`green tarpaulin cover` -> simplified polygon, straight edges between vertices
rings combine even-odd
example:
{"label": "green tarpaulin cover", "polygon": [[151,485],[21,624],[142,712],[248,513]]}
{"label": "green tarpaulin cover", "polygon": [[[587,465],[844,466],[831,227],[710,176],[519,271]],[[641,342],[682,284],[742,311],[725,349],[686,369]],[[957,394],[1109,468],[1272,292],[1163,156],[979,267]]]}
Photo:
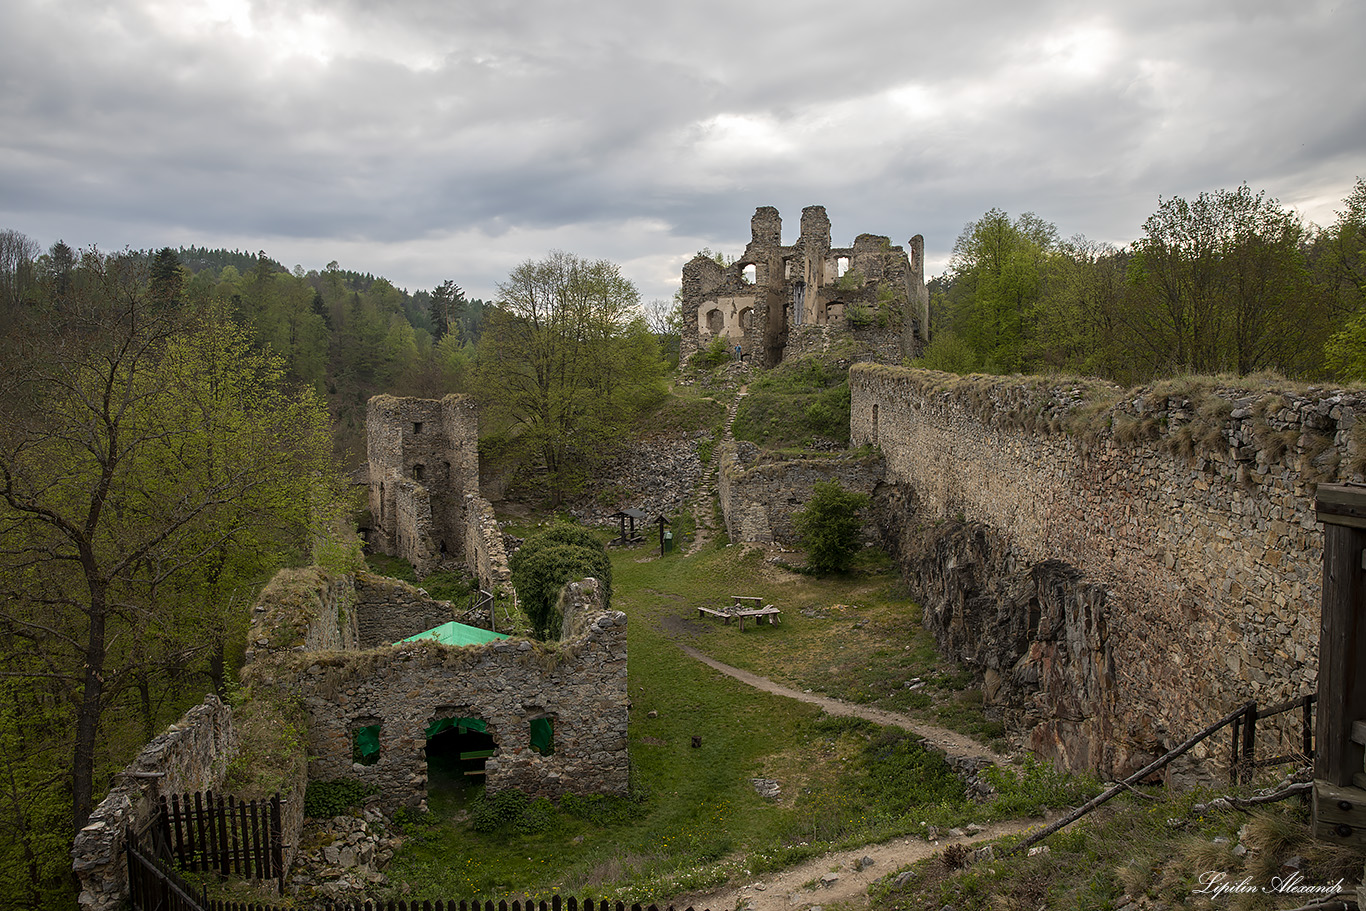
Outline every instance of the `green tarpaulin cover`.
{"label": "green tarpaulin cover", "polygon": [[531,746],[533,750],[543,755],[550,755],[554,753],[553,742],[553,726],[551,718],[540,718],[530,721],[530,736]]}
{"label": "green tarpaulin cover", "polygon": [[354,734],[353,749],[353,761],[359,762],[364,765],[374,764],[378,759],[380,750],[379,743],[379,737],[380,725],[376,724],[357,729]]}
{"label": "green tarpaulin cover", "polygon": [[442,625],[399,641],[405,642],[427,639],[434,639],[445,644],[455,646],[475,645],[510,638],[505,634],[501,634],[451,621]]}
{"label": "green tarpaulin cover", "polygon": [[458,733],[474,732],[486,733],[486,723],[481,719],[456,717],[438,719],[426,728],[425,735],[428,739],[446,730],[454,730]]}

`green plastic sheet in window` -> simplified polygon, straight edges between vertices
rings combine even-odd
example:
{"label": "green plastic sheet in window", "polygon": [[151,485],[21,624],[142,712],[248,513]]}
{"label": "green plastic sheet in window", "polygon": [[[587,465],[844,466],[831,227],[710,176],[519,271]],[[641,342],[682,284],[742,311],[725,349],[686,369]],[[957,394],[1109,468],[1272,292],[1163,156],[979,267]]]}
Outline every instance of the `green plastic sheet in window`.
{"label": "green plastic sheet in window", "polygon": [[425,729],[425,736],[429,739],[446,730],[453,730],[459,733],[475,732],[480,733],[487,733],[487,726],[485,721],[475,718],[454,717],[437,719]]}
{"label": "green plastic sheet in window", "polygon": [[550,755],[554,754],[553,733],[553,723],[551,717],[533,719],[530,723],[530,733],[531,749],[543,755]]}
{"label": "green plastic sheet in window", "polygon": [[355,732],[353,738],[353,761],[366,765],[373,765],[378,761],[380,752],[379,739],[380,725],[376,724],[358,728]]}

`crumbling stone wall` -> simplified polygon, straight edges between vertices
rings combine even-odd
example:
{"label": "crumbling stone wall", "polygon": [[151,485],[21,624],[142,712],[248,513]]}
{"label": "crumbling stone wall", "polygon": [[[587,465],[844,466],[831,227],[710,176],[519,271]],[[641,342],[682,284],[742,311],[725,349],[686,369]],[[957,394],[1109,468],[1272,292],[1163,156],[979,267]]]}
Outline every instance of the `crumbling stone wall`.
{"label": "crumbling stone wall", "polygon": [[489,592],[506,588],[510,578],[502,539],[490,504],[480,496],[477,413],[472,402],[467,396],[449,395],[439,400],[382,395],[371,398],[367,412],[367,449],[371,520],[370,546],[376,550],[408,560],[422,576],[450,562],[463,564]]}
{"label": "crumbling stone wall", "polygon": [[511,589],[510,568],[502,531],[498,523],[491,503],[479,496],[467,494],[465,551],[467,555],[467,563],[484,589],[493,592]]}
{"label": "crumbling stone wall", "polygon": [[400,580],[359,572],[354,578],[356,599],[355,608],[357,635],[353,648],[366,649],[389,644],[434,628],[457,618],[454,606],[449,602],[433,599],[424,591]]}
{"label": "crumbling stone wall", "polygon": [[882,235],[859,234],[852,247],[831,247],[830,221],[821,205],[803,208],[800,236],[795,244],[786,246],[781,243],[781,217],[774,207],[759,207],[751,221],[752,239],[736,262],[728,267],[700,254],[683,267],[681,298],[683,325],[681,355],[683,359],[721,338],[729,349],[739,348],[743,357],[771,367],[787,356],[792,334],[800,332],[806,345],[815,334],[808,327],[874,330],[893,344],[876,346],[879,351],[895,347],[895,360],[918,353],[928,334],[928,296],[923,273],[923,238],[918,235],[910,240],[911,255]]}
{"label": "crumbling stone wall", "polygon": [[[554,644],[512,638],[475,646],[453,647],[430,641],[397,644],[372,649],[317,653],[282,652],[252,668],[253,680],[302,694],[309,716],[310,779],[350,778],[373,783],[381,790],[381,806],[390,813],[400,807],[425,808],[427,771],[425,730],[434,720],[447,717],[477,717],[485,722],[498,747],[484,766],[489,789],[518,788],[530,794],[555,797],[565,792],[625,794],[629,784],[629,755],[627,746],[626,619],[622,612],[603,611],[597,583],[587,579],[569,594],[566,625],[569,636]],[[353,738],[357,727],[379,723],[380,756],[372,766],[353,762]],[[554,733],[554,752],[544,756],[530,749],[530,722],[550,717]]]}
{"label": "crumbling stone wall", "polygon": [[1023,726],[1030,747],[1066,765],[1117,777],[1179,741],[1207,720],[1252,697],[1267,704],[1311,692],[1315,685],[1323,535],[1312,510],[1315,483],[1359,479],[1363,453],[1355,428],[1366,395],[1329,389],[1274,395],[1219,388],[1199,402],[1184,392],[1134,391],[1092,416],[1081,413],[1097,391],[1078,383],[1031,378],[959,378],[927,371],[860,365],[851,370],[852,442],[878,444],[887,458],[887,485],[880,506],[884,535],[910,571],[940,644],[984,671],[987,700]]}
{"label": "crumbling stone wall", "polygon": [[[78,833],[73,846],[73,868],[81,883],[79,902],[83,911],[108,911],[121,906],[127,894],[127,862],[123,852],[126,827],[131,826],[139,832],[151,823],[162,796],[220,788],[237,747],[231,709],[211,693],[202,703],[186,712],[177,723],[150,742],[116,778],[114,785],[92,814],[89,823]],[[286,833],[286,839],[297,844],[297,838]]]}
{"label": "crumbling stone wall", "polygon": [[[881,456],[861,457],[846,453],[829,457],[783,458],[763,455],[755,444],[745,441],[732,441],[718,447],[719,471],[718,492],[728,535],[733,542],[799,544],[792,517],[804,507],[816,483],[833,480],[849,491],[871,495],[883,476],[884,466]],[[867,536],[870,544],[876,536],[870,525]]]}
{"label": "crumbling stone wall", "polygon": [[316,567],[282,569],[264,588],[254,607],[248,632],[245,659],[248,664],[267,654],[289,651],[315,651],[355,648],[359,638],[355,608],[356,596],[354,578],[348,575],[332,572]]}
{"label": "crumbling stone wall", "polygon": [[478,496],[477,416],[472,402],[465,396],[449,395],[439,400],[382,395],[371,398],[367,411],[367,458],[369,463],[370,507],[372,516],[371,547],[408,560],[422,573],[430,572],[446,561],[466,561],[466,495]]}

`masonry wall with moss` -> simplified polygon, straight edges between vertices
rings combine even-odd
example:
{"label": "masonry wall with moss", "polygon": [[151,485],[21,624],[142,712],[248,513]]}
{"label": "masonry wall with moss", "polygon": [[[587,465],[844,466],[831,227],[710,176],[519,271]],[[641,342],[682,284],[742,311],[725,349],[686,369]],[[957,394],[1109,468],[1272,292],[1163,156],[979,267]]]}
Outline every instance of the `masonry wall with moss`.
{"label": "masonry wall with moss", "polygon": [[881,456],[844,453],[789,458],[762,453],[755,444],[743,440],[723,443],[718,450],[719,473],[718,493],[728,536],[736,542],[800,544],[793,520],[809,499],[816,483],[833,481],[850,491],[871,495],[884,474]]}
{"label": "masonry wall with moss", "polygon": [[[1316,483],[1361,480],[1366,394],[1326,388],[1287,389],[1197,379],[1128,391],[1094,381],[958,376],[860,364],[851,371],[851,442],[878,445],[886,457],[888,486],[880,515],[884,534],[912,575],[940,643],[982,670],[987,703],[999,706],[1032,748],[1064,764],[1119,776],[1243,701],[1277,702],[1315,690],[1323,537],[1312,508]],[[1206,747],[1216,759],[1228,750],[1223,741]]]}
{"label": "masonry wall with moss", "polygon": [[[377,785],[384,810],[426,807],[428,727],[441,718],[472,718],[483,722],[494,744],[484,761],[482,774],[489,789],[517,788],[535,796],[555,797],[567,792],[625,794],[629,788],[625,614],[603,610],[597,583],[589,579],[567,588],[563,602],[566,636],[556,643],[509,639],[458,648],[431,641],[395,642],[419,617],[424,624],[448,616],[451,608],[398,581],[362,575],[352,582],[349,597],[337,578],[319,573],[294,573],[267,588],[269,595],[307,608],[307,625],[323,629],[280,635],[267,628],[253,630],[253,639],[280,647],[259,646],[244,676],[251,684],[301,696],[307,715],[310,780],[353,779]],[[363,635],[330,648],[306,649],[298,643],[331,638],[330,627],[359,628]],[[357,757],[357,732],[378,726],[378,757]],[[531,748],[533,722],[552,737],[550,751]],[[263,621],[281,614],[269,606],[261,613]]]}

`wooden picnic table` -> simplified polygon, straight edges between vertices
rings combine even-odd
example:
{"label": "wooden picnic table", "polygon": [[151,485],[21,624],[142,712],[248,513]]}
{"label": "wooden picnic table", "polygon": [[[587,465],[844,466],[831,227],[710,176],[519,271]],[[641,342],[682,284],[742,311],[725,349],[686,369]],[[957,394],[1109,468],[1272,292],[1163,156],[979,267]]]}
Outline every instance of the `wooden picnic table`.
{"label": "wooden picnic table", "polygon": [[733,612],[732,616],[738,618],[740,631],[744,630],[744,619],[748,617],[753,619],[756,626],[761,623],[769,623],[776,626],[780,621],[781,610],[770,604],[760,608],[742,610]]}
{"label": "wooden picnic table", "polygon": [[698,606],[699,619],[708,615],[721,618],[726,625],[730,625],[732,619],[736,620],[741,631],[743,631],[745,618],[751,618],[756,626],[761,623],[779,624],[781,611],[772,604],[764,605],[762,598],[746,596],[732,596],[735,603],[728,608],[720,609]]}

